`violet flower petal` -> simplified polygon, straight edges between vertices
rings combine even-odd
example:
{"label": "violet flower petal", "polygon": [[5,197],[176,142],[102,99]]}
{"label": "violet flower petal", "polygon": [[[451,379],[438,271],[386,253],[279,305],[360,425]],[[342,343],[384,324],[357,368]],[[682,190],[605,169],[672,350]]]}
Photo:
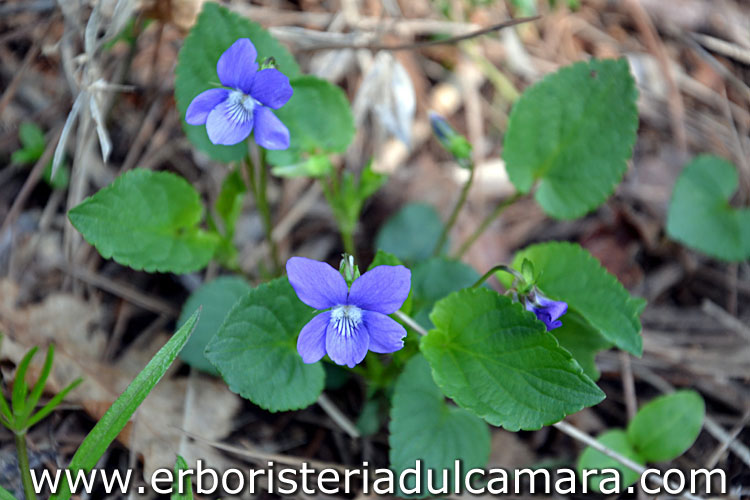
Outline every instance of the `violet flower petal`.
{"label": "violet flower petal", "polygon": [[246,38],[241,38],[236,41],[222,54],[217,63],[217,72],[219,79],[224,86],[241,90],[247,95],[250,91],[258,66],[256,62],[257,52],[254,46],[250,40]]}
{"label": "violet flower petal", "polygon": [[252,96],[264,105],[274,109],[280,108],[286,104],[293,95],[293,90],[290,84],[288,77],[276,69],[272,68],[267,68],[256,73],[250,92]]}
{"label": "violet flower petal", "polygon": [[347,286],[346,282],[339,272],[326,263],[300,257],[292,257],[287,261],[286,268],[289,280],[297,295],[302,302],[316,309],[326,309],[346,303],[347,291]]}
{"label": "violet flower petal", "polygon": [[206,123],[209,113],[217,106],[227,99],[229,92],[227,89],[219,88],[213,88],[205,91],[201,93],[192,100],[186,112],[185,121],[191,125],[203,125]]}
{"label": "violet flower petal", "polygon": [[402,339],[407,335],[405,328],[400,324],[388,316],[384,314],[372,311],[363,311],[363,323],[367,328],[370,337],[369,350],[378,353],[391,353],[399,350],[403,347],[404,343]]}
{"label": "violet flower petal", "polygon": [[548,331],[550,331],[561,326],[563,322],[558,320],[567,310],[567,304],[563,302],[551,300],[537,294],[537,299],[541,304],[536,304],[530,300],[526,301],[525,308],[529,311],[534,313],[538,319],[544,323]]}
{"label": "violet flower petal", "polygon": [[253,119],[251,118],[243,122],[237,122],[231,119],[227,109],[226,100],[225,103],[220,104],[209,113],[206,123],[206,130],[210,139],[213,144],[222,145],[233,145],[241,142],[249,136],[253,127]]}
{"label": "violet flower petal", "polygon": [[556,301],[548,298],[540,294],[537,294],[537,300],[539,304],[545,308],[553,319],[556,319],[560,317],[565,314],[568,308],[568,304],[564,302],[560,301]]}
{"label": "violet flower petal", "polygon": [[298,338],[297,347],[298,352],[302,358],[304,363],[314,363],[322,359],[326,352],[326,331],[330,322],[331,313],[327,311],[317,315],[303,327]]}
{"label": "violet flower petal", "polygon": [[365,310],[374,311],[385,314],[391,314],[398,310],[409,295],[411,274],[410,270],[403,266],[391,266],[383,265],[366,272],[353,282],[349,295],[348,303]]}
{"label": "violet flower petal", "polygon": [[269,150],[283,150],[288,148],[290,143],[290,136],[289,131],[285,125],[279,120],[269,108],[262,106],[258,106],[254,109],[255,129],[255,140],[258,145]]}
{"label": "violet flower petal", "polygon": [[342,335],[337,330],[334,323],[330,323],[326,333],[326,350],[329,357],[336,363],[340,365],[345,365],[351,368],[360,363],[365,357],[369,348],[370,336],[368,330],[362,322],[354,329],[350,335]]}

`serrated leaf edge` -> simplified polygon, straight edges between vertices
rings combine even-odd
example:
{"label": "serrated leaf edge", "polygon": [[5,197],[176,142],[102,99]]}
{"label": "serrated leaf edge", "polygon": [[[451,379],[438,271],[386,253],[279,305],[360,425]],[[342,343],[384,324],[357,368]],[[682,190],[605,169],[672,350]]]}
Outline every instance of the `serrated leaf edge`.
{"label": "serrated leaf edge", "polygon": [[[251,402],[261,408],[272,413],[276,413],[286,411],[293,411],[305,409],[317,401],[318,396],[306,404],[302,404],[298,406],[293,405],[286,407],[273,408],[265,403],[256,401],[246,394],[241,390],[236,388],[236,384],[228,382],[225,376],[225,371],[212,360],[209,356],[209,348],[211,341],[205,348],[204,354],[209,361],[217,370],[226,384],[230,391]],[[222,330],[233,313],[242,305],[244,308],[244,300],[250,295],[257,293],[263,293],[263,290],[281,282],[285,278],[281,277],[271,281],[260,284],[238,299],[227,314],[217,333]],[[319,394],[322,393],[325,387],[325,376],[321,381]],[[270,313],[271,311],[264,307],[262,308]]]}
{"label": "serrated leaf edge", "polygon": [[[200,205],[200,196],[194,188],[187,180],[180,176],[171,172],[161,171],[153,171],[145,169],[137,168],[125,173],[115,179],[112,183],[86,198],[67,213],[69,221],[84,239],[88,243],[94,247],[103,258],[113,260],[119,264],[138,271],[168,273],[185,274],[203,269],[213,257],[213,253],[203,264],[198,260],[195,266],[173,266],[170,262],[145,266],[136,265],[128,258],[124,258],[105,251],[101,247],[101,243],[94,242],[79,228],[74,219],[76,209],[91,202],[97,196],[103,193],[114,190],[126,179],[137,175],[144,176],[152,175],[165,177],[170,176],[184,183],[194,192],[196,199]],[[197,222],[194,228],[205,237],[213,234],[199,228]],[[202,219],[204,209],[202,208],[200,219]],[[219,238],[215,238],[215,247]]]}
{"label": "serrated leaf edge", "polygon": [[[574,406],[575,410],[568,413],[562,412],[562,415],[543,422],[540,426],[523,427],[510,425],[497,421],[489,415],[489,413],[479,411],[472,405],[464,404],[460,402],[461,397],[455,397],[449,394],[444,384],[440,383],[434,368],[430,365],[433,380],[447,397],[451,399],[460,407],[470,411],[484,420],[491,425],[515,432],[522,430],[532,431],[541,429],[543,427],[551,425],[562,420],[567,416],[576,413],[587,406],[583,404]],[[574,374],[578,375],[589,381],[599,392],[601,397],[597,403],[605,399],[606,395],[598,386],[598,385],[587,376],[580,365],[567,350],[562,347],[554,336],[548,335],[552,340],[563,356],[567,359],[573,361]],[[486,288],[467,288],[452,293],[437,302],[430,315],[431,322],[435,323],[433,315],[439,302],[455,295],[466,293],[472,294],[487,293],[495,294],[499,297],[504,297],[496,292]],[[529,319],[533,319],[543,327],[543,323],[539,321],[533,313],[525,310],[521,304],[511,302],[510,306],[519,308]],[[437,326],[428,332],[428,336],[434,331],[438,330]],[[420,350],[422,345],[420,341]]]}
{"label": "serrated leaf edge", "polygon": [[[593,63],[605,63],[623,64],[628,67],[628,96],[633,98],[627,100],[631,113],[635,118],[633,126],[627,131],[633,138],[626,155],[622,160],[622,165],[611,186],[603,187],[599,194],[602,201],[579,212],[572,212],[563,216],[559,216],[548,211],[535,194],[535,199],[548,216],[561,220],[566,220],[578,218],[590,212],[602,204],[614,193],[616,188],[622,181],[627,170],[627,159],[632,157],[637,136],[638,122],[638,111],[637,106],[638,90],[626,58],[610,59],[603,59],[593,58],[587,61],[578,62],[564,67],[553,73],[549,74],[528,88],[525,92],[543,85],[548,84],[550,79],[559,77],[565,74],[577,71],[581,67],[589,66]],[[519,192],[527,193],[533,190],[536,183],[544,179],[536,171],[532,176],[531,185],[526,189],[521,189],[511,177],[511,181]],[[514,106],[509,116],[507,129],[511,129],[518,107]]]}
{"label": "serrated leaf edge", "polygon": [[[542,247],[561,247],[574,248],[582,251],[584,258],[595,264],[602,271],[613,287],[617,288],[628,296],[627,304],[633,305],[634,313],[628,317],[634,320],[638,326],[638,330],[637,334],[639,339],[637,343],[640,347],[639,351],[635,352],[620,345],[617,340],[608,336],[601,330],[599,326],[595,325],[580,311],[574,308],[578,314],[586,320],[590,325],[598,330],[602,336],[611,341],[619,348],[639,357],[642,355],[642,325],[640,320],[640,316],[647,303],[643,298],[632,296],[629,292],[616,277],[605,268],[598,259],[592,255],[589,251],[579,244],[565,241],[550,241],[534,244],[526,247],[514,255],[514,260],[519,253],[525,253],[535,248]],[[564,300],[564,298],[551,295],[550,298],[560,300]],[[541,290],[546,293],[546,290]]]}

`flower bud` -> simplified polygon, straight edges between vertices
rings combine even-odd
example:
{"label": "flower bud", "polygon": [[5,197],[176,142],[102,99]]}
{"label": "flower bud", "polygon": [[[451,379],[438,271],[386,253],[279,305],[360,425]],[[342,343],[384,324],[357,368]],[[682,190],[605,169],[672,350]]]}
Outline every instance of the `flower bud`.
{"label": "flower bud", "polygon": [[464,136],[460,134],[440,115],[434,112],[430,112],[429,115],[433,132],[444,149],[453,155],[457,162],[464,168],[471,168],[471,156],[472,146]]}
{"label": "flower bud", "polygon": [[277,64],[274,57],[268,57],[266,58],[260,62],[259,67],[259,71],[265,69],[271,68],[275,69],[277,68]]}
{"label": "flower bud", "polygon": [[534,288],[533,292],[525,298],[524,304],[526,309],[534,313],[540,321],[544,323],[548,331],[558,328],[563,325],[559,318],[567,312],[568,306],[566,302],[553,300],[543,295],[538,289]]}
{"label": "flower bud", "polygon": [[354,263],[354,257],[349,254],[345,253],[342,255],[342,259],[340,263],[339,270],[342,275],[349,286],[358,278],[360,277],[360,272],[358,267]]}

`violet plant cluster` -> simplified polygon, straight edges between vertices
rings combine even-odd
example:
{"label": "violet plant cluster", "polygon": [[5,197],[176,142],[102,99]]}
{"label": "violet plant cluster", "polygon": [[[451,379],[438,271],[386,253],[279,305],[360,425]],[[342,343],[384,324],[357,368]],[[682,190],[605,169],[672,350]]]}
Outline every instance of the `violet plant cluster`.
{"label": "violet plant cluster", "polygon": [[[302,302],[318,310],[325,310],[304,326],[299,335],[298,351],[305,363],[316,363],[327,354],[334,363],[352,368],[363,360],[368,350],[378,353],[392,353],[402,348],[406,330],[401,324],[388,317],[400,308],[410,292],[410,271],[403,266],[379,266],[359,277],[349,289],[343,276],[328,264],[294,256],[285,264],[290,283]],[[205,125],[210,142],[219,145],[233,145],[243,141],[255,130],[254,138],[258,145],[267,149],[282,150],[289,147],[289,130],[268,108],[279,109],[291,98],[293,91],[288,78],[275,68],[268,68],[258,71],[257,50],[248,38],[237,39],[219,58],[216,71],[223,87],[206,90],[194,98],[187,109],[185,119],[189,125]],[[524,300],[525,308],[530,311],[551,330],[562,326],[560,318],[567,310],[566,302],[550,300],[539,293]],[[470,151],[468,143],[450,127],[444,119],[433,113],[430,118],[437,138],[448,150],[460,150],[456,157],[465,161]]]}
{"label": "violet plant cluster", "polygon": [[[359,221],[364,207],[389,178],[370,167],[347,164],[343,157],[356,132],[349,98],[337,84],[303,73],[296,59],[263,28],[212,2],[207,2],[179,55],[175,92],[186,135],[203,154],[227,167],[216,203],[208,207],[191,184],[177,174],[134,169],[71,210],[70,221],[105,258],[148,272],[196,273],[212,263],[226,276],[200,286],[187,301],[180,324],[200,305],[203,315],[182,356],[193,368],[222,377],[231,390],[270,412],[303,409],[319,401],[332,370],[340,370],[367,388],[363,403],[374,409],[375,432],[387,431],[393,468],[406,468],[410,459],[424,459],[427,467],[451,466],[455,456],[467,456],[467,466],[484,466],[489,452],[488,424],[515,431],[540,429],[604,399],[593,360],[598,351],[614,346],[639,357],[642,351],[639,316],[645,303],[632,295],[585,249],[576,243],[548,241],[518,249],[511,263],[498,265],[481,276],[463,258],[501,212],[518,200],[535,200],[552,218],[577,218],[601,205],[624,173],[637,126],[634,82],[624,61],[591,61],[566,67],[530,87],[512,108],[502,152],[510,179],[517,191],[481,220],[465,222],[460,217],[474,179],[473,147],[443,116],[429,115],[436,139],[458,166],[471,173],[446,220],[431,207],[399,211],[373,235],[364,235]],[[341,237],[341,244],[321,261],[285,254],[276,242],[276,189],[291,176],[319,183]],[[253,219],[263,225],[263,240],[252,245],[264,250],[255,269],[245,269],[238,243],[240,222]],[[583,108],[592,115],[569,122],[575,142],[557,136],[560,123]],[[360,275],[355,255],[374,255],[372,265]],[[251,218],[246,198],[252,198],[257,217]],[[469,235],[460,241],[450,241],[456,234]]]}

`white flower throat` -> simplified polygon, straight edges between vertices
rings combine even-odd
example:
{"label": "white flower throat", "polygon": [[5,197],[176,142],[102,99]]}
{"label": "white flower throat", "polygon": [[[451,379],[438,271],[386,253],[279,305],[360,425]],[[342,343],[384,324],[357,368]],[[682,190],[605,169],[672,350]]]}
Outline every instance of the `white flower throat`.
{"label": "white flower throat", "polygon": [[235,90],[230,93],[227,102],[227,111],[229,119],[237,123],[245,123],[252,118],[255,107],[260,104],[256,99],[249,95],[245,94],[240,90]]}
{"label": "white flower throat", "polygon": [[331,316],[330,323],[333,324],[339,334],[345,337],[350,337],[362,321],[362,310],[354,305],[340,305],[335,307],[331,311]]}

